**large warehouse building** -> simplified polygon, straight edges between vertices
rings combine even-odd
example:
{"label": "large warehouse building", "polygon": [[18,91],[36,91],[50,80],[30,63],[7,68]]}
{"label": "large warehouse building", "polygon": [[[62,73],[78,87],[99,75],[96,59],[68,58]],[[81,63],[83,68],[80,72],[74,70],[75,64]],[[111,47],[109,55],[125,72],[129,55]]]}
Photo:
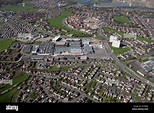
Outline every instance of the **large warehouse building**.
{"label": "large warehouse building", "polygon": [[121,41],[118,39],[119,37],[115,35],[111,35],[109,41],[111,44],[112,42],[112,47],[114,47],[119,48],[120,46]]}

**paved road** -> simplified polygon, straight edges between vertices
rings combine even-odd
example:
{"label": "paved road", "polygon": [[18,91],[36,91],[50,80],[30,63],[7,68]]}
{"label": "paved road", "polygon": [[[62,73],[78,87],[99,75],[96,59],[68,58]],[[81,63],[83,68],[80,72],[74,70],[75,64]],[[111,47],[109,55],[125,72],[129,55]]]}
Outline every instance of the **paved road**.
{"label": "paved road", "polygon": [[[80,96],[76,98],[75,98],[72,100],[67,102],[77,102],[75,101],[81,97],[86,97],[94,101],[94,102],[98,102],[83,92],[78,89],[75,89],[69,86],[65,85],[62,85],[65,87],[70,90],[77,91],[80,93]],[[46,86],[44,81],[43,88],[45,92],[49,97],[53,97],[48,91],[47,92]],[[47,78],[57,78],[59,77],[45,76]],[[65,101],[62,99],[60,99],[55,96],[54,97],[56,99],[61,101]],[[37,75],[40,76],[42,75]]]}
{"label": "paved road", "polygon": [[[67,85],[62,85],[65,87],[71,90],[78,91],[79,92],[81,97],[85,97],[89,98],[89,99],[94,101],[95,102],[99,102],[95,100],[94,99],[83,92],[78,89],[71,87]],[[76,102],[76,101],[78,97],[74,99],[69,102]]]}
{"label": "paved road", "polygon": [[120,61],[114,54],[111,49],[107,41],[103,41],[104,46],[108,53],[110,53],[110,55],[119,67],[122,69],[131,76],[135,78],[140,81],[142,81],[142,82],[147,84],[153,87],[154,87],[154,83],[149,81],[149,80],[146,79],[136,73],[129,68],[121,62]]}

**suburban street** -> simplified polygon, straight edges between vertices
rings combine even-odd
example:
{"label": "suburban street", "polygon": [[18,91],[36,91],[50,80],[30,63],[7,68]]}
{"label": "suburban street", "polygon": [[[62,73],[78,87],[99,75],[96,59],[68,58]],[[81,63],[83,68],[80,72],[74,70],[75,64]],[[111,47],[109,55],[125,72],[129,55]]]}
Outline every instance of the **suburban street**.
{"label": "suburban street", "polygon": [[107,52],[111,54],[110,55],[118,66],[131,76],[137,79],[138,80],[139,80],[153,87],[154,87],[154,83],[149,81],[150,80],[148,80],[144,78],[140,75],[136,73],[121,62],[119,60],[114,54],[111,49],[107,41],[103,41],[104,46]]}

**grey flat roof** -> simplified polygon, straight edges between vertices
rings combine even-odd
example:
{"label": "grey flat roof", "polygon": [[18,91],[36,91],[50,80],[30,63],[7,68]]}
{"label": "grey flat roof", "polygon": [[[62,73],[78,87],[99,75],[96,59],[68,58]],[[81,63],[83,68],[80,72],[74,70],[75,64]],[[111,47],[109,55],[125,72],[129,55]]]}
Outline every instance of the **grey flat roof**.
{"label": "grey flat roof", "polygon": [[58,54],[62,52],[76,53],[79,54],[82,52],[81,47],[77,46],[63,47],[65,46],[61,47],[56,47],[54,53],[54,54]]}
{"label": "grey flat roof", "polygon": [[41,54],[47,54],[45,53],[49,54],[47,53],[53,54],[54,48],[54,43],[52,42],[48,42],[50,43],[41,43],[39,46],[39,48],[38,53]]}
{"label": "grey flat roof", "polygon": [[29,51],[29,49],[30,51],[33,46],[32,45],[28,45],[24,47],[22,51],[23,52],[25,53]]}
{"label": "grey flat roof", "polygon": [[93,52],[93,51],[92,47],[88,45],[84,45],[83,47],[85,51],[89,52]]}
{"label": "grey flat roof", "polygon": [[76,46],[78,47],[74,46],[73,47],[71,46],[70,45],[69,49],[71,53],[75,53],[79,54],[83,51],[81,51],[81,47]]}
{"label": "grey flat roof", "polygon": [[62,52],[68,52],[68,50],[69,52],[68,47],[56,47],[54,53],[54,54],[58,54]]}

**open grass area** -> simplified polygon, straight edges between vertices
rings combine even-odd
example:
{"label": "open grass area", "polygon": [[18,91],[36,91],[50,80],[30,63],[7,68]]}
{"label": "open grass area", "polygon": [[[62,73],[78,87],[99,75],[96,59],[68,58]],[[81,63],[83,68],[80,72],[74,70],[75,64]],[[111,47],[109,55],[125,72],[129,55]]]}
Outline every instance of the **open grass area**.
{"label": "open grass area", "polygon": [[48,21],[50,25],[51,26],[61,29],[62,29],[66,30],[68,34],[72,34],[76,36],[83,36],[86,34],[77,30],[72,29],[64,25],[63,22],[64,19],[71,15],[71,12],[65,11],[59,16],[54,18],[52,18],[48,19]]}
{"label": "open grass area", "polygon": [[[12,96],[10,101],[12,102],[16,102],[17,97],[20,91],[20,89],[17,89],[13,95]],[[23,84],[21,84],[17,87],[22,87]]]}
{"label": "open grass area", "polygon": [[0,52],[1,52],[9,48],[15,41],[10,39],[4,39],[0,41]]}
{"label": "open grass area", "polygon": [[68,12],[67,11],[63,12],[60,16],[53,18],[51,18],[48,20],[50,25],[55,27],[65,29],[65,27],[62,22],[63,20],[64,19],[72,14],[70,13],[72,12]]}
{"label": "open grass area", "polygon": [[125,16],[120,16],[117,15],[113,16],[114,23],[115,22],[119,24],[130,24],[129,18]]}
{"label": "open grass area", "polygon": [[111,48],[113,51],[115,55],[118,55],[126,52],[130,49],[128,48],[121,48],[111,47]]}
{"label": "open grass area", "polygon": [[0,25],[5,24],[2,22],[0,22]]}
{"label": "open grass area", "polygon": [[60,69],[63,71],[67,72],[68,71],[70,67],[68,66],[64,66]]}
{"label": "open grass area", "polygon": [[60,69],[60,68],[56,66],[52,66],[48,69],[51,71],[59,71]]}
{"label": "open grass area", "polygon": [[30,95],[30,97],[33,101],[38,95],[35,91]]}
{"label": "open grass area", "polygon": [[2,10],[13,11],[17,13],[24,11],[33,12],[35,12],[39,10],[36,8],[34,8],[30,6],[23,6],[25,7],[21,6],[13,5],[10,5],[6,6],[2,6],[0,9]]}
{"label": "open grass area", "polygon": [[11,90],[0,97],[0,102],[5,103],[11,102],[15,102],[18,94],[20,90],[20,89],[17,88],[20,87],[24,84],[21,84]]}
{"label": "open grass area", "polygon": [[113,29],[107,28],[103,28],[104,32],[108,34],[112,34],[117,33],[121,35],[122,36],[125,34],[121,32]]}
{"label": "open grass area", "polygon": [[106,40],[106,37],[104,36],[97,36],[96,39],[102,40]]}
{"label": "open grass area", "polygon": [[14,93],[19,89],[16,88],[18,87],[14,88],[10,91],[6,93],[0,97],[0,102],[5,102],[3,103],[7,102],[10,102],[12,97]]}
{"label": "open grass area", "polygon": [[145,62],[149,61],[149,59],[144,59],[143,62]]}
{"label": "open grass area", "polygon": [[12,87],[14,87],[12,86],[18,83],[21,83],[28,79],[29,77],[29,75],[28,74],[24,74],[16,73],[16,74],[13,78],[13,80],[12,78],[13,84],[12,85],[8,84],[1,88],[0,91],[1,92],[2,92]]}
{"label": "open grass area", "polygon": [[145,41],[149,43],[154,42],[154,40],[144,38],[140,37],[137,37],[137,39],[141,41]]}
{"label": "open grass area", "polygon": [[15,77],[13,77],[13,84],[21,83],[29,78],[29,75],[27,74],[22,74],[17,72]]}
{"label": "open grass area", "polygon": [[13,78],[13,85],[4,85],[6,86],[0,90],[0,92],[4,91],[9,88],[14,87],[12,86],[16,84],[20,84],[18,85],[14,88],[6,93],[0,97],[0,102],[8,102],[15,101],[16,96],[14,95],[17,95],[19,91],[18,87],[21,87],[22,83],[29,78],[29,75],[27,74],[16,73],[16,74]]}

